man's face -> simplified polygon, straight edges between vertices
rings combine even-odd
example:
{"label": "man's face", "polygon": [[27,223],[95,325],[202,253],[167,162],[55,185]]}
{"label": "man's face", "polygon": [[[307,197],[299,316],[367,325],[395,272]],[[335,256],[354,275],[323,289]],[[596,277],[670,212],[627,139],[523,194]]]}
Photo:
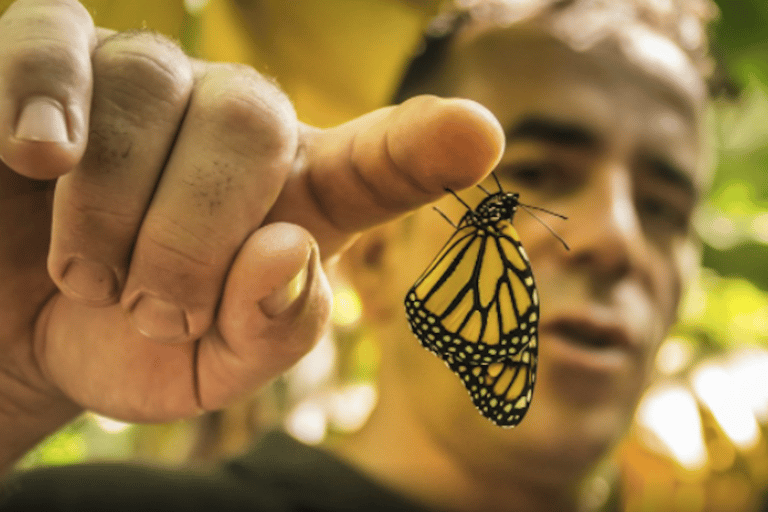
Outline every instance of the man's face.
{"label": "man's face", "polygon": [[[448,94],[473,99],[490,108],[507,132],[507,148],[496,173],[505,190],[519,192],[521,202],[567,215],[568,221],[538,213],[570,246],[569,252],[539,223],[522,210],[513,219],[530,259],[540,295],[541,311],[538,378],[530,410],[521,425],[511,430],[497,428],[475,411],[463,386],[438,359],[424,350],[410,332],[403,314],[395,315],[382,343],[393,343],[392,355],[402,384],[400,391],[435,440],[474,472],[494,474],[501,478],[531,478],[537,467],[550,478],[569,477],[600,457],[624,431],[649,375],[656,350],[674,319],[686,266],[694,263],[690,232],[691,213],[700,189],[698,133],[695,115],[685,107],[686,98],[634,68],[621,67],[617,51],[613,61],[574,52],[561,43],[537,36],[511,32],[482,37],[459,48],[454,56],[446,82]],[[402,297],[454,230],[438,213],[426,208],[405,224],[405,233],[396,243],[402,270],[393,277],[391,302],[401,307]],[[435,205],[457,224],[466,209],[450,195]],[[472,206],[486,194],[478,190],[460,194]],[[489,178],[483,186],[495,192],[495,182]]]}

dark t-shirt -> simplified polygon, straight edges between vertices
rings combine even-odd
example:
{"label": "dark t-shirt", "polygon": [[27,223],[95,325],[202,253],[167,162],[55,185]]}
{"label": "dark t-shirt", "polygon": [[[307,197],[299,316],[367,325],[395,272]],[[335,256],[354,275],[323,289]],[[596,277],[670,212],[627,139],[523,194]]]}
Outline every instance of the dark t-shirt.
{"label": "dark t-shirt", "polygon": [[271,433],[266,436],[246,455],[226,462],[211,471],[172,470],[137,464],[113,464],[99,463],[53,468],[43,468],[15,475],[0,484],[0,511],[129,511],[155,510],[192,512],[227,511],[311,512],[315,511],[352,512],[401,511],[425,512],[425,510],[374,482],[327,453],[304,445],[281,433]]}

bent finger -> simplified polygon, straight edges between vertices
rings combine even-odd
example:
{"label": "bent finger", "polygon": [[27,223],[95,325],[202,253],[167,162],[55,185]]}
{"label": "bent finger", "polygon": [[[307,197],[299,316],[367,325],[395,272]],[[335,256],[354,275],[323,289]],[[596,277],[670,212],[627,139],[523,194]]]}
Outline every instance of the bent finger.
{"label": "bent finger", "polygon": [[216,335],[204,337],[200,343],[198,357],[198,377],[201,408],[208,410],[218,408],[273,379],[295,363],[312,348],[327,327],[332,301],[331,290],[320,263],[317,246],[309,233],[298,226],[285,223],[275,223],[260,228],[248,239],[239,253],[229,274],[217,319]]}
{"label": "bent finger", "polygon": [[116,34],[100,43],[93,55],[94,89],[90,124],[91,134],[83,159],[72,171],[58,180],[55,196],[51,247],[48,263],[50,274],[61,290],[71,298],[93,305],[102,305],[115,302],[125,281],[131,252],[142,220],[174,141],[192,90],[192,67],[182,50],[170,41],[152,32],[143,31]]}
{"label": "bent finger", "polygon": [[121,300],[140,332],[154,339],[183,342],[198,338],[210,328],[229,268],[244,240],[260,225],[277,197],[292,166],[297,144],[297,121],[291,104],[278,88],[251,68],[221,64],[206,66],[198,76],[183,125],[143,221],[133,252],[128,276]]}

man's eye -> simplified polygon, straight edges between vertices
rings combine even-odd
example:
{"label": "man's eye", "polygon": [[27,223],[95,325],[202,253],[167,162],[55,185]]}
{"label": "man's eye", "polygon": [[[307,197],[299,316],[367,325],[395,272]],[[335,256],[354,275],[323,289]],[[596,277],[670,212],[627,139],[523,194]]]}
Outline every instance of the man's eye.
{"label": "man's eye", "polygon": [[517,185],[528,188],[536,188],[545,185],[551,174],[544,164],[521,163],[505,166],[502,171],[503,176]]}
{"label": "man's eye", "polygon": [[689,213],[661,198],[653,196],[647,196],[640,199],[639,206],[643,219],[654,227],[669,231],[682,232],[686,232],[689,227]]}

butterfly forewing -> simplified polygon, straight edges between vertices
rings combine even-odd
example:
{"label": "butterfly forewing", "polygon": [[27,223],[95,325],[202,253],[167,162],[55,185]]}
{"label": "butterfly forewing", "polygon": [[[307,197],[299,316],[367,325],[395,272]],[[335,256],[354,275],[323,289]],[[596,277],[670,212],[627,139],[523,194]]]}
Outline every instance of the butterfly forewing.
{"label": "butterfly forewing", "polygon": [[515,230],[509,220],[502,220],[495,226],[480,230],[473,226],[465,226],[458,229],[427,270],[410,290],[406,298],[406,314],[413,331],[424,346],[444,359],[467,361],[477,364],[488,364],[520,351],[536,332],[539,312],[538,297],[530,267]]}

